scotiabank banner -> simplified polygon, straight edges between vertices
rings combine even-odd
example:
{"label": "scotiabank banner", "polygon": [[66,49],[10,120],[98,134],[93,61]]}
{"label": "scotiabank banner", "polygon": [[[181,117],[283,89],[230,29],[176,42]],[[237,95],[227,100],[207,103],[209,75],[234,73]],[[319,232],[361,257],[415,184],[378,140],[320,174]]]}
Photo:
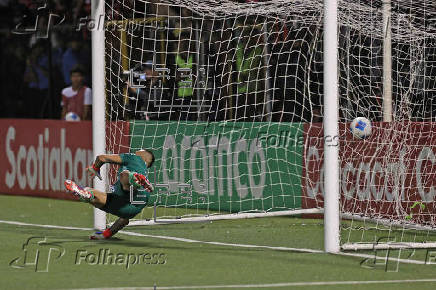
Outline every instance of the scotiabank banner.
{"label": "scotiabank banner", "polygon": [[[0,159],[2,163],[0,167],[0,193],[49,197],[67,199],[72,199],[72,196],[64,191],[63,183],[65,179],[74,179],[79,185],[90,186],[92,181],[88,177],[85,171],[85,167],[92,163],[94,159],[92,148],[92,125],[91,121],[73,122],[50,120],[0,119]],[[125,144],[128,149],[128,122],[114,123],[107,127],[117,141]]]}
{"label": "scotiabank banner", "polygon": [[[322,124],[306,124],[304,128],[304,138],[305,142],[303,159],[302,188],[303,195],[302,204],[303,208],[323,207],[324,188],[323,187],[324,171],[332,169],[324,167],[324,140],[332,146],[339,146],[340,172],[341,211],[363,215],[367,217],[392,218],[399,220],[410,219],[416,222],[436,224],[436,220],[430,220],[434,218],[436,194],[436,123],[392,122],[394,123],[374,123],[372,135],[366,140],[361,140],[353,137],[344,123],[339,126],[340,136],[335,138],[329,137],[324,138]],[[415,202],[419,202],[418,206],[414,206]]]}

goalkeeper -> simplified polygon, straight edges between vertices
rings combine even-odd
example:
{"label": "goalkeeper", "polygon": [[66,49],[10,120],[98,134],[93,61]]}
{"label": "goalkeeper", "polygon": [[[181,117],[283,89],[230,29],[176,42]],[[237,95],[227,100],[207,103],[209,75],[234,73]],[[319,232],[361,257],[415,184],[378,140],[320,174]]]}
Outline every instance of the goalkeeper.
{"label": "goalkeeper", "polygon": [[[117,175],[117,180],[113,187],[112,192],[106,193],[87,187],[83,188],[70,180],[65,180],[65,188],[79,197],[81,201],[87,202],[104,211],[110,213],[119,217],[111,227],[101,232],[97,232],[89,238],[94,239],[108,239],[128,224],[129,220],[142,211],[149,199],[149,192],[153,191],[153,187],[147,177],[148,168],[151,167],[155,159],[153,153],[149,150],[140,150],[132,154],[123,154],[101,155],[97,156],[95,162],[91,166],[86,169],[91,177],[97,176],[101,181],[100,169],[105,163],[116,164],[120,166]],[[130,187],[133,186],[133,201],[143,201],[136,204],[132,204],[130,198]],[[143,195],[139,190],[143,188],[145,191]]]}

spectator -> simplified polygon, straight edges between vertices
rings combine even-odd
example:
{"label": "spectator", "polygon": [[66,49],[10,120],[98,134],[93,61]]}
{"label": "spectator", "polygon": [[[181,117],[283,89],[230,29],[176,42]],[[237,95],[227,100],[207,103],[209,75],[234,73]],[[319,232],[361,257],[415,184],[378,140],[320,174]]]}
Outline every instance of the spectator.
{"label": "spectator", "polygon": [[43,117],[44,111],[44,105],[40,105],[47,103],[49,83],[48,57],[43,42],[40,41],[35,44],[30,55],[29,56],[26,61],[26,67],[24,75],[24,81],[27,85],[26,100],[27,110],[26,115],[31,118],[39,118]]}
{"label": "spectator", "polygon": [[84,73],[80,66],[77,66],[72,69],[70,73],[71,81],[72,85],[62,90],[62,108],[61,119],[65,119],[66,113],[73,112],[77,114],[81,120],[91,120],[91,110],[92,100],[91,89],[83,85]]}
{"label": "spectator", "polygon": [[[70,76],[70,72],[76,64],[86,69],[83,73],[87,72],[87,67],[89,63],[89,56],[87,50],[82,49],[81,44],[78,40],[72,39],[69,44],[69,46],[64,53],[62,57],[62,70],[64,81],[67,86],[71,84]],[[84,75],[85,79],[86,81],[86,75]]]}
{"label": "spectator", "polygon": [[265,77],[265,70],[262,69],[263,63],[263,53],[264,49],[263,44],[262,33],[248,25],[242,29],[238,44],[237,44],[235,56],[236,60],[237,78],[238,83],[237,88],[237,95],[236,100],[237,106],[236,115],[236,119],[242,121],[261,121],[262,111],[262,107],[258,105],[264,103]]}
{"label": "spectator", "polygon": [[160,99],[161,95],[161,89],[156,86],[158,86],[157,81],[157,72],[153,70],[153,62],[149,59],[145,64],[141,65],[137,65],[133,70],[135,71],[139,70],[144,72],[145,76],[142,80],[141,84],[144,87],[134,87],[128,82],[126,83],[129,91],[130,100],[129,104],[129,108],[132,112],[132,116],[136,119],[144,119],[149,120],[151,114],[148,112],[152,111],[151,102],[148,100]]}

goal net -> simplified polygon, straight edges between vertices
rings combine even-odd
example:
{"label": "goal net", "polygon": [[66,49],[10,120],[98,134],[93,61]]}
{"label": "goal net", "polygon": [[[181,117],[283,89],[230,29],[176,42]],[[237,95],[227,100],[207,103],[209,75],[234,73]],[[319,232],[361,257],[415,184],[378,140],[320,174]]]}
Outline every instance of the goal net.
{"label": "goal net", "polygon": [[[323,180],[324,172],[323,157],[324,141],[340,148],[340,183],[341,243],[344,249],[373,244],[382,238],[387,242],[428,242],[434,239],[432,231],[435,226],[435,121],[436,9],[431,0],[408,1],[392,0],[389,10],[378,0],[342,0],[338,2],[339,92],[340,136],[323,136],[323,0],[250,2],[201,0],[133,1],[105,1],[105,66],[107,117],[111,124],[106,131],[108,151],[115,153],[147,148],[153,150],[157,160],[148,175],[156,187],[148,204],[155,208],[154,214],[141,214],[133,224],[146,224],[151,218],[153,222],[187,221],[197,218],[213,219],[292,214],[321,214],[323,209]],[[367,140],[354,139],[348,129],[350,120],[362,115],[372,121],[373,133]],[[115,174],[110,174],[110,182],[114,182]]]}

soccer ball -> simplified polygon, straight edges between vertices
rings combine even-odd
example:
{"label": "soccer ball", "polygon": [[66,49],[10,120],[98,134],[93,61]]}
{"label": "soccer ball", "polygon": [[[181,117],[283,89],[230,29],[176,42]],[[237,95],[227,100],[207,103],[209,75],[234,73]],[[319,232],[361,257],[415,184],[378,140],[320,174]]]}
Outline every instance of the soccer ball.
{"label": "soccer ball", "polygon": [[353,135],[358,138],[363,139],[368,138],[371,134],[372,130],[372,126],[370,121],[367,118],[363,117],[357,117],[352,121],[350,125],[350,129]]}
{"label": "soccer ball", "polygon": [[65,120],[68,121],[80,121],[80,117],[74,112],[68,112],[65,117]]}

